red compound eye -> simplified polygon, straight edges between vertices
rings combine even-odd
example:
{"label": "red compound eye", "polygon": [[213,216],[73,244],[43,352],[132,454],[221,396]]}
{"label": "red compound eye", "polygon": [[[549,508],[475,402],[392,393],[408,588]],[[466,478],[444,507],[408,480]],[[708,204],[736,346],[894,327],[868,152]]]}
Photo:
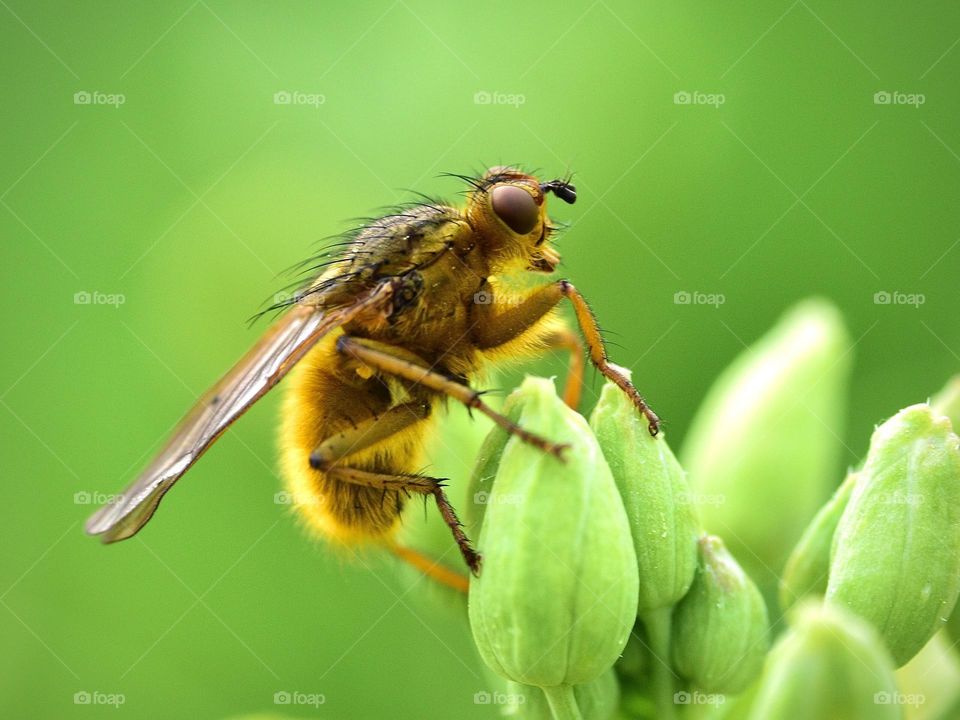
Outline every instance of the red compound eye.
{"label": "red compound eye", "polygon": [[524,235],[530,232],[536,227],[539,217],[539,208],[530,193],[515,185],[500,185],[492,190],[492,207],[497,216],[512,230],[517,234]]}

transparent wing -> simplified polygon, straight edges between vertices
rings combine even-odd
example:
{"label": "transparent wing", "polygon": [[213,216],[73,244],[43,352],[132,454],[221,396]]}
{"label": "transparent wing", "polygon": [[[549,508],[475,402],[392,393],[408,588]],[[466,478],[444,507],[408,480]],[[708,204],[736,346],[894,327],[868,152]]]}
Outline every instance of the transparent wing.
{"label": "transparent wing", "polygon": [[290,370],[325,334],[349,321],[361,312],[379,304],[389,295],[390,285],[385,285],[352,305],[328,311],[308,306],[296,306],[273,325],[252,349],[198,401],[177,426],[167,443],[153,461],[127,489],[111,503],[101,508],[86,522],[85,529],[89,534],[100,535],[105,543],[129,538],[140,530],[153,515],[162,497],[224,431],[255,402],[280,381]]}

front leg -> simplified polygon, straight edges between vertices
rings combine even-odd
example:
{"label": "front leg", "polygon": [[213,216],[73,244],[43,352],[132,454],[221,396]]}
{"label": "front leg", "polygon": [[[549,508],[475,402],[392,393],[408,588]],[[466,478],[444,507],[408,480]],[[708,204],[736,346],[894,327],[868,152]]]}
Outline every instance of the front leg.
{"label": "front leg", "polygon": [[409,353],[403,349],[373,340],[343,335],[338,340],[336,345],[337,351],[366,365],[378,372],[405,380],[445,395],[461,402],[469,409],[475,409],[487,416],[503,429],[525,442],[561,459],[568,445],[555,443],[525,429],[504,415],[494,410],[482,400],[481,393],[460,382],[430,368],[411,358]]}
{"label": "front leg", "polygon": [[495,296],[490,295],[492,302],[474,305],[474,326],[472,336],[479,349],[496,347],[518,337],[535,326],[542,318],[565,297],[572,303],[577,321],[585,340],[591,361],[603,376],[621,388],[630,398],[639,411],[647,418],[650,435],[657,436],[660,426],[660,419],[648,405],[627,376],[617,367],[609,362],[604,344],[597,321],[585,299],[568,280],[559,281],[534,290],[521,302],[499,311]]}

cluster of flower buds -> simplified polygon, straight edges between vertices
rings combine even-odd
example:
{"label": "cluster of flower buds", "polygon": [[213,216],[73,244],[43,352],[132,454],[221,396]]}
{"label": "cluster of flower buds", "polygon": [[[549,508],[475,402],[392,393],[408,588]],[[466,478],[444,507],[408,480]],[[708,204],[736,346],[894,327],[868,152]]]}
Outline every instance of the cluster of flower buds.
{"label": "cluster of flower buds", "polygon": [[960,438],[960,377],[929,402],[905,408],[876,428],[864,459],[836,486],[848,362],[848,337],[837,312],[822,300],[803,302],[721,376],[696,418],[683,451],[690,480],[663,433],[653,438],[631,401],[614,384],[606,384],[588,422],[558,399],[552,381],[530,377],[507,399],[502,412],[527,430],[569,446],[563,461],[498,428],[468,442],[479,448],[467,494],[465,520],[484,555],[483,573],[469,582],[468,615],[478,652],[503,692],[502,714],[519,720],[725,718],[751,719],[902,718],[906,704],[923,702],[923,669],[899,668],[923,651],[935,663],[957,666],[953,676],[939,674],[937,693],[960,707],[960,660],[949,647],[960,635]]}
{"label": "cluster of flower buds", "polygon": [[468,492],[483,493],[485,502],[471,510],[470,526],[480,525],[479,543],[484,553],[483,573],[470,583],[469,616],[477,648],[488,667],[508,681],[506,697],[525,698],[507,713],[514,717],[584,718],[610,718],[626,674],[617,681],[611,670],[623,653],[650,671],[650,678],[637,679],[632,690],[649,686],[651,707],[675,709],[677,692],[737,692],[759,674],[768,645],[767,613],[760,592],[716,537],[703,535],[684,473],[663,435],[653,439],[632,403],[612,383],[605,386],[589,423],[562,403],[550,381],[530,377],[507,401],[503,412],[526,429],[570,446],[563,462],[495,428],[482,445]]}

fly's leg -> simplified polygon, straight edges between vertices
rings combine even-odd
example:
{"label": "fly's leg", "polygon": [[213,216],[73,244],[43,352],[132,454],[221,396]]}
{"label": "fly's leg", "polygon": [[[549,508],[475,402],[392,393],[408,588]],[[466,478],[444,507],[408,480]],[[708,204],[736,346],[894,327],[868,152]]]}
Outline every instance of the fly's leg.
{"label": "fly's leg", "polygon": [[[324,471],[328,476],[339,481],[369,487],[433,496],[444,521],[450,529],[464,559],[474,576],[479,574],[482,559],[480,554],[474,549],[444,491],[445,481],[437,478],[412,474],[392,474],[368,471],[336,465]],[[401,548],[397,554],[405,559],[416,551],[407,552]]]}
{"label": "fly's leg", "polygon": [[622,389],[630,398],[639,411],[645,416],[651,436],[657,436],[660,428],[660,420],[656,413],[651,409],[628,377],[609,361],[597,321],[586,300],[572,284],[565,280],[560,280],[556,285],[560,293],[572,303],[577,321],[584,335],[591,361],[602,375]]}
{"label": "fly's leg", "polygon": [[565,350],[569,352],[568,370],[564,387],[563,398],[565,404],[572,409],[576,410],[579,405],[582,393],[585,366],[584,359],[584,346],[578,336],[570,330],[564,328],[553,331],[543,339],[549,347]]}
{"label": "fly's leg", "polygon": [[428,402],[412,402],[393,407],[379,414],[360,421],[353,427],[347,428],[323,440],[311,454],[309,460],[311,467],[325,472],[339,460],[359,451],[367,448],[409,427],[415,423],[425,419],[430,415],[431,407]]}
{"label": "fly's leg", "polygon": [[396,543],[390,542],[387,547],[399,558],[417,570],[430,577],[436,581],[466,595],[469,589],[469,581],[466,575],[448,569],[426,554],[407,546],[403,546]]}
{"label": "fly's leg", "polygon": [[[340,461],[389,437],[428,417],[432,408],[428,402],[411,402],[391,408],[378,416],[369,418],[322,441],[309,457],[310,465],[330,478],[342,482],[387,490],[433,496],[443,519],[450,529],[465,561],[475,575],[479,572],[481,557],[465,534],[454,510],[443,489],[444,481],[435,478],[410,474],[373,472],[342,465]],[[465,590],[466,582],[463,576],[449,571],[412,549],[389,543],[388,547],[401,558],[441,582],[460,590]]]}
{"label": "fly's leg", "polygon": [[494,410],[481,399],[481,393],[458,381],[418,363],[406,358],[403,350],[384,343],[343,335],[337,341],[338,351],[363,363],[379,372],[397,377],[453,398],[491,418],[497,425],[526,442],[561,459],[567,445],[554,443],[523,428],[510,419]]}
{"label": "fly's leg", "polygon": [[480,349],[495,347],[521,336],[525,332],[534,330],[537,323],[565,297],[573,306],[577,321],[585,340],[591,361],[602,375],[622,389],[647,420],[649,433],[655,437],[659,432],[660,420],[625,374],[609,362],[598,324],[585,299],[569,281],[561,280],[533,291],[521,302],[500,311],[495,296],[492,302],[472,306],[474,325],[472,337]]}

